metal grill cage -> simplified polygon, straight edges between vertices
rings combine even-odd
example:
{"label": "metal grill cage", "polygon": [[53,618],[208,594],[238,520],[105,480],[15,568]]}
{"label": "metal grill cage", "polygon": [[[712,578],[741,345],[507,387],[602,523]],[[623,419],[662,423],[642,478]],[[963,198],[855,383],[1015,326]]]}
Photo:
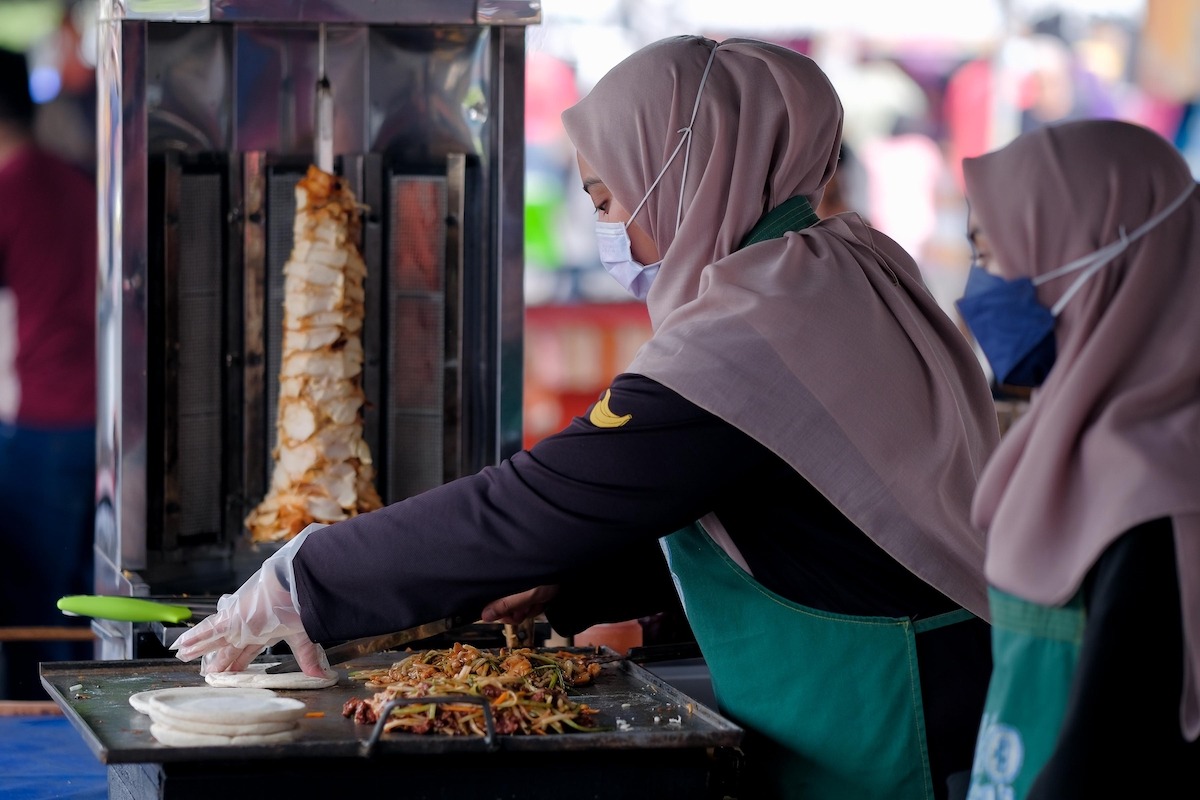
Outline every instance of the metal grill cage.
{"label": "metal grill cage", "polygon": [[[524,0],[405,3],[347,0],[326,4],[223,0],[189,21],[155,13],[150,5],[102,4],[98,49],[99,331],[96,560],[95,589],[100,594],[144,596],[217,595],[238,587],[276,546],[250,543],[244,519],[265,497],[273,468],[283,335],[283,268],[292,250],[296,185],[314,158],[314,92],[319,70],[325,70],[335,95],[333,138],[335,169],[364,205],[361,250],[367,269],[363,345],[364,437],[374,460],[377,491],[390,503],[495,463],[520,448],[523,329],[524,26],[538,22],[540,4]],[[106,657],[133,656],[133,629],[114,624],[101,631]]]}

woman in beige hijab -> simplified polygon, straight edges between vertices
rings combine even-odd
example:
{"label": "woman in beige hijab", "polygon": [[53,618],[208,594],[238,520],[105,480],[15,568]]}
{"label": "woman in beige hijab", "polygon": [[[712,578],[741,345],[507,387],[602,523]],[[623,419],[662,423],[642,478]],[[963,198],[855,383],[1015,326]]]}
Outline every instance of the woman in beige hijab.
{"label": "woman in beige hijab", "polygon": [[1061,124],[1026,134],[995,153],[964,162],[978,260],[959,308],[1001,379],[1035,387],[1029,409],[1010,430],[983,474],[974,504],[973,519],[987,534],[996,667],[972,778],[974,796],[1024,798],[1164,797],[1194,794],[1200,784],[1200,698],[1200,358],[1200,195],[1186,163],[1169,143],[1145,128],[1124,122],[1095,120]]}
{"label": "woman in beige hijab", "polygon": [[[458,612],[514,622],[543,607],[560,633],[663,610],[678,591],[713,678],[719,709],[746,728],[744,798],[796,797],[854,800],[946,798],[950,773],[967,774],[990,668],[983,542],[967,519],[977,476],[999,437],[987,382],[971,349],[925,288],[911,257],[852,213],[818,221],[813,211],[836,166],[843,112],[831,84],[812,60],[785,48],[757,41],[674,37],[648,46],[614,68],[563,120],[578,151],[583,186],[596,206],[602,261],[617,280],[647,302],[655,334],[582,418],[495,467],[295,540],[213,616],[176,642],[181,659],[205,655],[204,670],[240,669],[273,638],[301,645],[388,631]],[[304,657],[312,674],[320,674],[319,659]]]}

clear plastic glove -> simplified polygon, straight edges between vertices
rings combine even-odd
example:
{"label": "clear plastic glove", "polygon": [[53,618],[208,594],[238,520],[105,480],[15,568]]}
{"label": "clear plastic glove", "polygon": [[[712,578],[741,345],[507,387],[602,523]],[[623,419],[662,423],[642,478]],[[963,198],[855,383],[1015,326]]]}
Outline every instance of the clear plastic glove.
{"label": "clear plastic glove", "polygon": [[335,674],[330,668],[323,649],[305,634],[295,589],[293,559],[308,535],[326,525],[313,523],[263,562],[261,568],[234,593],[222,596],[214,613],[180,636],[171,646],[180,660],[189,661],[202,656],[200,674],[243,670],[268,647],[285,640],[304,673],[316,677],[329,677]]}
{"label": "clear plastic glove", "polygon": [[482,622],[502,622],[507,624],[518,625],[530,618],[542,613],[549,602],[557,596],[559,589],[558,585],[543,585],[526,591],[495,600],[483,608],[481,615]]}

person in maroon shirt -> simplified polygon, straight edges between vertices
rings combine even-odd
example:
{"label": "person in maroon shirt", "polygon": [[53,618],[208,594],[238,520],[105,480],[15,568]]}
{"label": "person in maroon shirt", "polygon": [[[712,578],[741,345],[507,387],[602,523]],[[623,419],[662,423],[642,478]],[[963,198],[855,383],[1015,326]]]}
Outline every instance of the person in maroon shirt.
{"label": "person in maroon shirt", "polygon": [[[0,626],[60,626],[68,622],[56,608],[56,600],[66,594],[89,592],[92,584],[92,525],[94,502],[96,365],[96,194],[91,177],[39,147],[31,135],[35,109],[30,96],[27,65],[23,54],[0,50],[0,219],[0,285],[15,297],[16,319],[15,372],[20,394],[15,419],[0,422],[0,605]],[[3,696],[12,699],[43,699],[37,663],[91,657],[87,642],[6,642],[2,650]]]}

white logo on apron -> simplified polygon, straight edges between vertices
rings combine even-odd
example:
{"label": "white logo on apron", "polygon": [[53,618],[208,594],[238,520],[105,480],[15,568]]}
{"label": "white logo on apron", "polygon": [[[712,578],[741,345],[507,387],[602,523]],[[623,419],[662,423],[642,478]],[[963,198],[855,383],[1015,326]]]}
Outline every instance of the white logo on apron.
{"label": "white logo on apron", "polygon": [[1019,773],[1024,759],[1024,745],[1019,731],[1011,726],[996,722],[994,715],[985,715],[981,734],[977,743],[973,781],[968,800],[1011,800],[1014,796],[1011,784]]}

